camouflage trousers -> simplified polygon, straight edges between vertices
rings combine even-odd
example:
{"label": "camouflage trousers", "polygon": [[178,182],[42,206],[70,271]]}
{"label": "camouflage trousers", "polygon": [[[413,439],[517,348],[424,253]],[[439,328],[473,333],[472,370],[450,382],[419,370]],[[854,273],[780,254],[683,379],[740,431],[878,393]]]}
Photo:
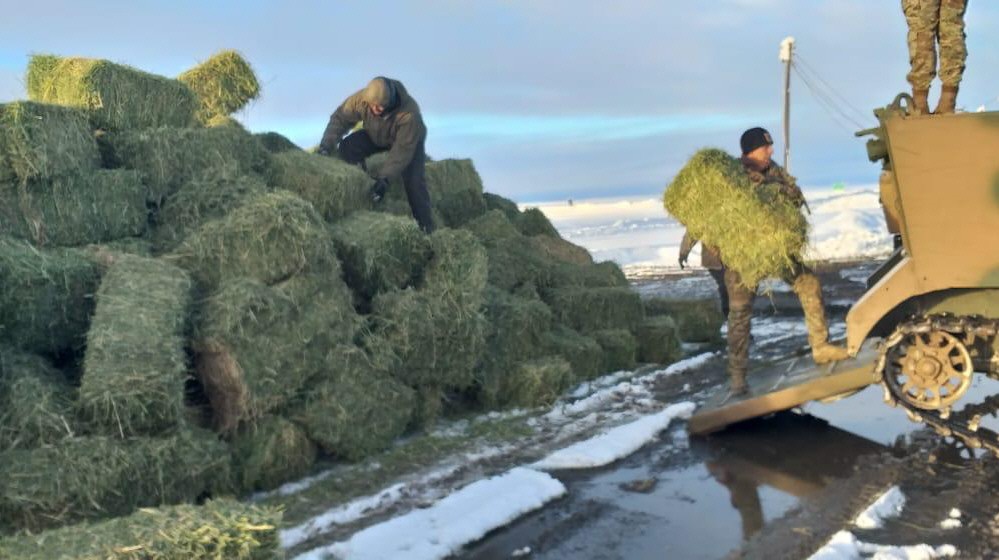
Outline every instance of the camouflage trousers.
{"label": "camouflage trousers", "polygon": [[915,90],[928,90],[932,80],[937,73],[937,58],[939,44],[939,76],[944,86],[957,87],[961,80],[967,55],[964,27],[964,15],[968,0],[902,0],[902,7],[908,26],[907,40],[910,58],[910,71],[906,77]]}

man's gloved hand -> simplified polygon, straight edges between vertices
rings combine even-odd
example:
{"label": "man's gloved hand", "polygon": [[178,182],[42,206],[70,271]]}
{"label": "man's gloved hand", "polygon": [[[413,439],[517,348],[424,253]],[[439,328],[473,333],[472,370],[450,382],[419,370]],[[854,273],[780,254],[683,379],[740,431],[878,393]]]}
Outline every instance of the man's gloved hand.
{"label": "man's gloved hand", "polygon": [[389,183],[389,178],[379,177],[372,186],[370,192],[373,203],[379,203],[384,197],[387,191]]}
{"label": "man's gloved hand", "polygon": [[682,255],[678,257],[678,262],[681,269],[681,270],[686,268],[685,267],[687,263],[688,258],[686,255]]}

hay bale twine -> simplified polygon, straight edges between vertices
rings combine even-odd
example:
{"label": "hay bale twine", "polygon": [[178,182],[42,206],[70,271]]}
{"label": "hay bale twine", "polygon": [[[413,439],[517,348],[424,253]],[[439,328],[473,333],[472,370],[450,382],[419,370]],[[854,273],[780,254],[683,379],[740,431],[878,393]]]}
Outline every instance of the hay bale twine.
{"label": "hay bale twine", "polygon": [[158,205],[166,197],[190,181],[222,168],[232,176],[269,172],[270,155],[250,133],[235,127],[187,128],[162,128],[113,132],[102,135],[100,139],[106,166],[133,169],[142,172],[148,189],[147,200]]}
{"label": "hay bale twine", "polygon": [[560,356],[550,356],[538,359],[525,361],[518,364],[499,378],[495,394],[494,406],[502,408],[548,406],[555,402],[562,392],[571,386],[574,381],[571,365]]}
{"label": "hay bale twine", "polygon": [[50,362],[42,357],[23,352],[3,345],[0,349],[0,451],[18,448],[28,448],[54,443],[73,435],[78,428],[72,407],[75,394],[66,376],[52,366]]}
{"label": "hay bale twine", "polygon": [[197,430],[184,430],[168,437],[124,439],[102,437],[82,437],[66,439],[56,444],[28,450],[14,450],[0,453],[0,530],[39,530],[87,519],[97,519],[131,513],[137,508],[192,501],[204,494],[229,486],[229,450],[213,433]]}
{"label": "hay bale twine", "polygon": [[276,132],[263,132],[253,134],[266,150],[272,154],[276,154],[288,151],[302,151],[302,148],[297,145],[285,136]]}
{"label": "hay bale twine", "polygon": [[45,532],[37,535],[23,535],[0,539],[0,557],[27,560],[89,560],[97,558],[133,558],[137,557],[148,558],[198,560],[216,560],[221,559],[260,560],[282,558],[279,531],[282,513],[277,509],[260,507],[232,500],[212,500],[201,506],[188,505],[166,506],[138,511],[130,515],[97,523],[86,523]]}
{"label": "hay bale twine", "polygon": [[333,229],[333,237],[336,248],[343,265],[345,281],[362,297],[371,298],[376,294],[413,285],[423,272],[431,253],[430,243],[427,237],[411,219],[371,212],[358,212],[337,224]]}
{"label": "hay bale twine", "polygon": [[178,80],[188,86],[198,96],[199,108],[195,116],[203,123],[209,123],[213,119],[227,116],[243,108],[251,101],[259,96],[260,85],[250,65],[237,51],[224,49],[203,62],[179,75]]}
{"label": "hay bale twine", "polygon": [[695,154],[673,179],[664,192],[664,204],[667,211],[686,226],[690,235],[706,244],[718,247],[725,258],[726,265],[739,273],[744,284],[755,287],[762,278],[779,275],[800,258],[807,241],[808,223],[796,205],[777,194],[775,185],[752,186],[739,160],[718,149],[702,149]]}
{"label": "hay bale twine", "polygon": [[262,194],[267,191],[267,186],[260,177],[253,175],[231,175],[226,172],[211,172],[189,180],[175,192],[166,197],[157,214],[153,225],[152,238],[153,245],[158,253],[168,252],[174,249],[190,234],[208,221],[221,218],[242,204],[251,197]]}
{"label": "hay bale twine", "polygon": [[73,108],[40,103],[20,101],[0,105],[0,181],[23,183],[96,170],[100,164],[100,157],[94,135],[85,114]]}
{"label": "hay bale twine", "polygon": [[669,316],[675,321],[680,339],[685,342],[702,343],[719,342],[721,338],[721,328],[726,319],[720,311],[718,302],[712,299],[674,300],[662,298],[649,298],[642,301],[647,316]]}
{"label": "hay bale twine", "polygon": [[326,453],[351,461],[356,461],[386,448],[403,433],[412,420],[416,404],[416,393],[381,369],[378,358],[373,358],[356,346],[344,345],[337,349],[338,366],[325,371],[314,380],[307,391],[303,391],[287,412],[291,419],[303,426],[309,436]]}
{"label": "hay bale twine", "polygon": [[328,265],[336,260],[332,239],[322,219],[308,202],[287,191],[275,191],[249,197],[242,204],[221,218],[207,222],[187,237],[179,247],[166,258],[191,272],[201,288],[211,290],[230,280],[247,276],[268,284],[281,281],[309,268]]}
{"label": "hay bale twine", "polygon": [[54,355],[80,348],[85,341],[91,313],[94,308],[94,295],[100,281],[100,269],[86,251],[71,249],[40,250],[23,241],[0,237],[0,312],[0,337],[18,348],[37,353]]}
{"label": "hay bale twine", "polygon": [[541,296],[552,309],[558,321],[584,333],[607,329],[617,329],[634,330],[644,318],[644,312],[641,301],[637,293],[629,288],[557,288],[544,291]]}
{"label": "hay bale twine", "polygon": [[33,55],[29,61],[26,78],[28,94],[32,100],[80,108],[87,112],[94,127],[109,130],[154,128],[162,126],[185,127],[194,125],[198,99],[194,92],[182,82],[147,73],[128,66],[113,63],[106,60],[79,58],[63,58],[50,55]]}
{"label": "hay bale twine", "polygon": [[642,362],[666,365],[670,364],[681,358],[683,353],[679,332],[676,322],[670,317],[666,316],[647,317],[635,332],[638,348],[637,359]]}
{"label": "hay bale twine", "polygon": [[313,204],[326,220],[334,222],[357,211],[373,209],[369,190],[374,181],[358,167],[344,162],[338,159],[305,152],[301,150],[283,150],[274,154],[268,177],[269,183],[275,187],[293,192]]}
{"label": "hay bale twine", "polygon": [[185,338],[191,304],[191,279],[183,270],[160,260],[123,254],[108,270],[97,293],[97,304],[88,337],[78,403],[81,416],[105,434],[122,437],[139,434],[153,434],[173,428],[180,423],[183,411],[184,386],[188,377]]}
{"label": "hay bale twine", "polygon": [[38,246],[74,246],[105,242],[126,237],[140,236],[146,231],[148,212],[146,204],[146,188],[137,172],[122,170],[80,171],[72,176],[57,177],[44,182],[32,182],[19,188],[12,185],[0,185],[0,233],[29,241]]}
{"label": "hay bale twine", "polygon": [[604,372],[612,372],[622,370],[630,370],[635,368],[638,345],[636,338],[630,331],[623,329],[607,329],[595,331],[591,335],[603,350],[603,359],[602,368]]}
{"label": "hay bale twine", "polygon": [[604,369],[603,358],[603,350],[593,338],[583,335],[564,325],[556,325],[554,329],[544,334],[542,345],[545,354],[561,356],[570,363],[574,378],[578,380],[588,380],[608,371]]}
{"label": "hay bale twine", "polygon": [[554,238],[561,239],[561,236],[545,214],[539,208],[528,208],[519,214],[514,222],[519,231],[526,236],[535,236],[540,235]]}
{"label": "hay bale twine", "polygon": [[317,448],[309,439],[303,429],[294,423],[280,416],[268,415],[242,427],[233,435],[231,443],[233,455],[233,474],[238,488],[245,492],[268,490],[277,487],[286,482],[297,479],[307,474],[315,462],[317,454]]}

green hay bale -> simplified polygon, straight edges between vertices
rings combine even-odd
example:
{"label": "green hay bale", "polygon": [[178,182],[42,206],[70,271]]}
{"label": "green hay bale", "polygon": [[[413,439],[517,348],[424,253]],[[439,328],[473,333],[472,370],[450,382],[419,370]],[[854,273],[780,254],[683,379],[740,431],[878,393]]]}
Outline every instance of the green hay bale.
{"label": "green hay bale", "polygon": [[646,318],[635,332],[638,348],[637,359],[642,362],[667,365],[676,361],[682,357],[682,348],[679,336],[679,330],[676,323],[671,317],[664,316]]}
{"label": "green hay bale", "polygon": [[641,301],[637,293],[628,288],[559,288],[545,291],[542,295],[544,299],[553,310],[558,321],[586,334],[602,329],[617,329],[634,330],[645,317]]}
{"label": "green hay bale", "polygon": [[726,319],[720,311],[717,301],[712,299],[682,300],[670,300],[662,298],[650,298],[642,301],[647,316],[670,316],[676,323],[680,339],[685,342],[719,342],[721,337],[720,330]]}
{"label": "green hay bale", "polygon": [[73,415],[72,402],[75,395],[66,377],[43,358],[8,347],[0,347],[0,450],[19,448],[28,448],[56,442],[73,435],[76,430],[76,422]]}
{"label": "green hay bale", "polygon": [[31,183],[22,188],[0,186],[0,233],[29,241],[38,246],[71,246],[105,242],[125,237],[139,236],[145,232],[147,223],[146,190],[138,173],[124,170],[82,171],[72,176],[59,177],[40,183]]}
{"label": "green hay bale", "polygon": [[228,282],[214,295],[205,302],[195,333],[195,369],[211,403],[216,428],[223,431],[233,430],[241,421],[252,419],[284,405],[320,370],[336,367],[335,350],[339,344],[351,341],[361,325],[361,320],[353,310],[349,289],[334,272],[297,277],[277,287],[268,287],[254,280],[244,278]]}
{"label": "green hay bale", "polygon": [[228,487],[230,453],[223,442],[210,432],[186,430],[169,437],[122,440],[102,437],[84,437],[67,439],[57,444],[29,450],[16,450],[0,453],[0,525],[5,531],[25,529],[34,531],[87,519],[96,519],[127,514],[140,507],[193,501],[203,494]]}
{"label": "green hay bale", "polygon": [[458,227],[486,212],[482,181],[470,159],[448,159],[426,163],[426,178],[433,206],[440,214],[446,226]]}
{"label": "green hay bale", "polygon": [[148,199],[156,204],[188,182],[220,169],[233,176],[267,172],[270,164],[270,155],[251,134],[242,129],[230,127],[196,128],[164,128],[115,132],[102,135],[101,142],[107,167],[124,167],[142,172],[149,190]]}
{"label": "green hay bale", "polygon": [[606,372],[612,372],[622,370],[629,370],[635,368],[638,346],[638,342],[630,331],[622,329],[607,329],[593,332],[592,336],[603,350],[602,370]]}
{"label": "green hay bale", "polygon": [[86,251],[69,249],[39,250],[25,242],[0,237],[0,313],[0,338],[9,341],[13,346],[32,352],[44,354],[56,354],[81,347],[84,343],[94,305],[94,296],[100,280],[99,266]]}
{"label": "green hay bale", "polygon": [[278,509],[264,508],[231,500],[213,500],[202,506],[182,505],[140,510],[129,516],[91,524],[87,523],[31,535],[0,539],[0,557],[27,560],[165,560],[169,559],[202,560],[276,560],[285,557],[280,548],[279,532],[281,513]]}
{"label": "green hay bale", "polygon": [[313,204],[323,217],[329,221],[336,221],[354,212],[371,209],[372,205],[370,190],[373,180],[358,167],[334,158],[312,154],[299,150],[287,150],[274,154],[268,180],[275,187],[293,192]]}
{"label": "green hay bale", "polygon": [[267,151],[273,154],[276,154],[288,151],[303,151],[302,148],[280,133],[274,132],[263,132],[254,134],[254,135]]}
{"label": "green hay bale", "polygon": [[84,114],[71,108],[32,102],[14,102],[0,105],[0,181],[17,181],[22,183],[33,180],[49,179],[61,175],[71,175],[96,169],[101,162],[93,132]]}
{"label": "green hay bale", "polygon": [[421,289],[452,304],[456,311],[477,314],[484,300],[488,274],[488,258],[485,249],[471,233],[458,230],[441,229],[430,235],[430,246],[431,258],[425,269]]}
{"label": "green hay bale", "polygon": [[377,359],[371,359],[360,347],[344,346],[338,350],[339,367],[321,374],[290,408],[288,413],[293,420],[303,426],[308,434],[326,453],[352,461],[356,461],[386,448],[403,433],[412,419],[416,405],[416,395],[414,391],[381,370]]}
{"label": "green hay bale", "polygon": [[594,264],[592,257],[586,249],[561,238],[547,235],[534,235],[528,239],[533,248],[548,259],[564,263],[572,264],[585,267]]}
{"label": "green hay bale", "polygon": [[752,186],[739,160],[718,149],[702,149],[696,153],[680,171],[664,192],[664,203],[666,210],[684,224],[691,235],[705,244],[718,247],[724,256],[726,265],[739,272],[746,286],[755,286],[764,278],[779,275],[800,258],[807,241],[808,222],[795,205],[777,194],[776,185]]}
{"label": "green hay bale", "polygon": [[524,237],[500,210],[493,210],[469,222],[465,227],[475,235],[487,250],[488,258],[488,278],[489,284],[511,292],[524,285],[543,286],[550,285],[553,274],[553,263],[532,246],[528,239]]}
{"label": "green hay bale", "polygon": [[518,215],[517,219],[514,222],[518,229],[526,236],[532,236],[541,235],[561,239],[561,236],[545,214],[539,208],[528,208]]}
{"label": "green hay bale", "polygon": [[485,192],[483,196],[487,211],[498,210],[502,211],[511,222],[515,221],[520,214],[520,210],[516,202],[501,196],[493,193]]}
{"label": "green hay bale", "polygon": [[603,366],[603,350],[592,337],[583,335],[565,325],[556,325],[553,330],[545,334],[542,343],[544,354],[561,356],[570,363],[575,380],[586,380],[594,378],[606,371]]}
{"label": "green hay bale", "polygon": [[413,220],[374,212],[358,212],[336,225],[333,230],[333,237],[337,252],[342,262],[347,283],[360,295],[369,299],[376,294],[413,285],[415,281],[422,273],[430,256],[430,241]]}
{"label": "green hay bale", "polygon": [[209,128],[226,128],[235,129],[244,132],[248,132],[245,126],[240,121],[233,117],[229,116],[217,116],[209,119],[204,122],[204,125]]}
{"label": "green hay bale", "polygon": [[178,76],[178,80],[184,83],[197,95],[199,102],[197,117],[202,123],[207,123],[214,118],[227,116],[243,108],[252,100],[258,98],[260,91],[260,85],[250,65],[237,51],[226,50],[218,53],[191,69]]}
{"label": "green hay bale", "polygon": [[415,402],[413,415],[410,423],[415,429],[425,431],[431,429],[443,413],[446,399],[445,391],[441,387],[430,385],[417,387],[415,394]]}
{"label": "green hay bale", "polygon": [[547,406],[552,404],[562,392],[574,383],[571,366],[565,359],[555,356],[522,362],[499,378],[495,396],[495,406],[502,408]]}
{"label": "green hay bale", "polygon": [[179,424],[183,410],[184,385],[188,376],[184,341],[191,303],[191,280],[184,271],[163,261],[124,254],[108,269],[97,294],[97,304],[89,333],[78,403],[81,415],[108,435],[124,436],[155,433],[167,430]]}
{"label": "green hay bale", "polygon": [[297,479],[307,474],[315,462],[317,454],[316,446],[309,440],[304,430],[294,423],[279,416],[266,416],[241,428],[232,438],[233,466],[233,474],[239,489],[247,492],[273,489],[288,481]]}
{"label": "green hay bale", "polygon": [[193,125],[198,99],[194,92],[183,83],[104,60],[77,58],[60,58],[49,55],[34,55],[28,63],[26,82],[29,96],[32,100],[80,108],[87,112],[94,127],[108,130],[153,128],[163,126],[185,127]]}
{"label": "green hay bale", "polygon": [[285,191],[276,191],[253,196],[223,217],[206,223],[194,232],[172,253],[165,257],[191,272],[200,287],[210,290],[229,280],[245,277],[254,278],[268,284],[281,281],[309,268],[335,262],[336,258],[332,238],[321,218],[310,204],[293,194]]}
{"label": "green hay bale", "polygon": [[485,317],[489,325],[486,341],[478,376],[479,398],[487,407],[494,407],[501,400],[498,396],[502,385],[501,380],[521,361],[542,356],[545,338],[554,325],[552,312],[543,302],[514,296],[491,286],[486,292]]}
{"label": "green hay bale", "polygon": [[185,183],[180,189],[166,197],[156,217],[151,238],[157,252],[161,253],[173,250],[194,231],[209,221],[221,218],[253,196],[259,195],[267,191],[266,185],[259,177],[251,175],[232,176],[227,173],[209,173]]}

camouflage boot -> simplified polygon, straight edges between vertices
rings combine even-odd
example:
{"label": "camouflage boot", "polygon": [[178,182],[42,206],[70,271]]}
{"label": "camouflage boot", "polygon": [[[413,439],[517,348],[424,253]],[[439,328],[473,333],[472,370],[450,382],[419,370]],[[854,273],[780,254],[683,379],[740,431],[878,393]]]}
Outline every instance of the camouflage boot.
{"label": "camouflage boot", "polygon": [[801,303],[808,332],[808,339],[815,364],[821,364],[843,360],[849,357],[847,349],[828,343],[828,329],[821,289],[818,279],[812,272],[801,273],[795,280],[792,286]]}
{"label": "camouflage boot", "polygon": [[926,115],[930,114],[928,104],[928,89],[913,89],[913,101],[914,109],[917,114]]}
{"label": "camouflage boot", "polygon": [[936,108],[933,114],[950,114],[954,113],[956,104],[956,98],[958,91],[958,86],[948,86],[944,85],[941,91],[941,95]]}

